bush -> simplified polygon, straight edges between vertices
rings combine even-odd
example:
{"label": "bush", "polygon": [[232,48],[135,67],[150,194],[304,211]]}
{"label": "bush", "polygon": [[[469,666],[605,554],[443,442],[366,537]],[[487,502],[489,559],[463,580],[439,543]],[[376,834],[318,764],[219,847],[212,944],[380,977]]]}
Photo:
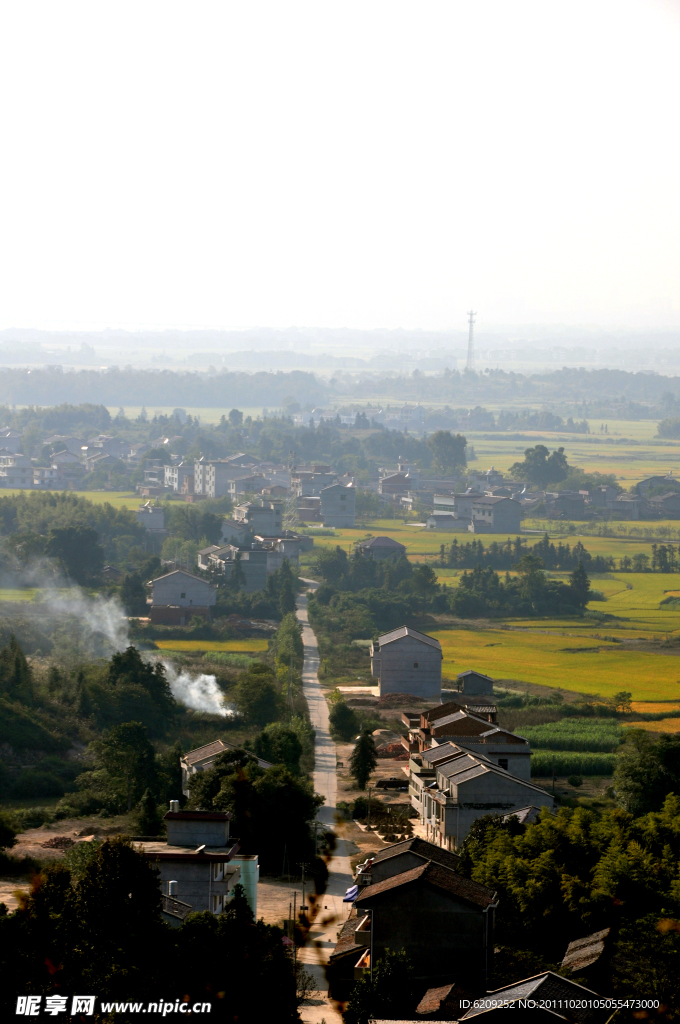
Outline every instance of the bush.
{"label": "bush", "polygon": [[329,716],[331,731],[334,737],[346,741],[350,740],[358,733],[360,726],[359,719],[355,711],[346,704],[344,700],[338,700],[332,707]]}
{"label": "bush", "polygon": [[580,787],[583,783],[583,778],[579,775],[570,775],[567,780],[569,785],[576,787]]}

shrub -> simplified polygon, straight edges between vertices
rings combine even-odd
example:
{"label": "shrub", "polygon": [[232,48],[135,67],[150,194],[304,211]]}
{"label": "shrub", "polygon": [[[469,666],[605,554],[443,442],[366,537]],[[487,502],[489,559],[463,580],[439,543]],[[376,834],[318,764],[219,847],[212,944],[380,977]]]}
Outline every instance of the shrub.
{"label": "shrub", "polygon": [[62,780],[52,773],[29,769],[23,769],[12,785],[11,792],[14,797],[25,798],[64,796],[64,786]]}
{"label": "shrub", "polygon": [[341,740],[348,741],[357,735],[360,725],[359,719],[355,711],[351,708],[342,700],[337,700],[332,707],[329,716],[329,720],[332,734]]}
{"label": "shrub", "polygon": [[579,775],[570,775],[567,780],[569,785],[576,787],[580,787],[583,783],[583,778]]}

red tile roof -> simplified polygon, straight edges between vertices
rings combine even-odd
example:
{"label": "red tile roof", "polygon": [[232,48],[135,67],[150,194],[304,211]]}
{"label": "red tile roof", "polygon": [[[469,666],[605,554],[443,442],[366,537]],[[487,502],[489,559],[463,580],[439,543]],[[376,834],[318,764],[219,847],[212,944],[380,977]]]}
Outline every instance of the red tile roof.
{"label": "red tile roof", "polygon": [[380,894],[421,880],[454,897],[485,908],[495,902],[496,896],[494,891],[433,862],[427,862],[422,865],[386,879],[365,888],[356,899],[355,905],[363,903]]}

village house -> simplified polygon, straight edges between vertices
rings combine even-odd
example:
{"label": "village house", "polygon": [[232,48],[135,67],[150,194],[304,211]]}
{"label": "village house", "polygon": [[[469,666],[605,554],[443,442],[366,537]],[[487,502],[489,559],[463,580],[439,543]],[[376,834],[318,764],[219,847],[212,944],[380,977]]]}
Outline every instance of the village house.
{"label": "village house", "polygon": [[[190,794],[189,782],[193,776],[212,767],[219,756],[227,751],[237,749],[234,745],[226,742],[221,739],[218,739],[188,752],[180,757],[180,765],[182,776],[182,793],[188,798]],[[262,769],[272,767],[271,763],[252,754],[253,758]]]}
{"label": "village house", "polygon": [[330,983],[329,994],[334,998],[346,998],[350,968],[352,981],[371,971],[371,959],[378,963],[386,949],[404,949],[413,965],[415,982],[434,984],[451,981],[453,977],[465,978],[469,985],[484,990],[492,965],[494,914],[497,904],[495,891],[466,878],[436,861],[434,855],[414,867],[388,876],[359,890],[355,900],[355,913],[348,918],[329,962],[328,973]]}
{"label": "village house", "polygon": [[246,524],[251,532],[272,536],[276,535],[282,531],[282,503],[278,501],[265,501],[261,499],[256,502],[245,502],[236,506],[233,512],[234,521]]}
{"label": "village house", "polygon": [[4,450],[9,454],[18,454],[21,450],[22,446],[22,436],[19,432],[8,427],[0,428],[0,449]]}
{"label": "village house", "polygon": [[324,527],[347,528],[354,528],[356,511],[356,490],[352,484],[347,486],[338,483],[322,488],[320,496],[320,510]]}
{"label": "village house", "polygon": [[484,495],[475,499],[472,504],[472,520],[468,528],[471,532],[480,533],[502,533],[506,534],[519,533],[521,524],[522,510],[521,504],[516,499],[501,497],[491,497]]}
{"label": "village house", "polygon": [[156,624],[173,625],[186,625],[194,615],[210,620],[210,608],[216,603],[216,587],[193,574],[181,569],[177,569],[151,581],[153,594],[150,612],[151,621]]}
{"label": "village house", "polygon": [[680,517],[680,492],[674,491],[649,498],[649,504],[652,509],[660,514],[665,518],[669,518],[674,519]]}
{"label": "village house", "polygon": [[441,644],[435,639],[405,626],[403,626],[379,637],[370,647],[371,673],[378,680],[380,696],[390,693],[405,693],[431,699],[441,699],[442,657]]}
{"label": "village house", "polygon": [[194,465],[183,461],[175,465],[165,465],[164,470],[164,487],[174,492],[182,492],[185,481],[191,481],[191,493],[193,492],[194,470]]}
{"label": "village house", "polygon": [[7,451],[0,451],[0,487],[32,489],[33,485],[33,466],[31,460],[28,456],[18,453],[14,454]]}
{"label": "village house", "polygon": [[210,498],[228,496],[230,482],[235,479],[252,473],[254,462],[242,453],[225,459],[209,459],[202,457],[194,463],[194,494]]}
{"label": "village house", "polygon": [[234,888],[238,884],[243,885],[250,908],[257,914],[257,883],[259,876],[258,857],[238,855],[239,841],[229,838],[230,813],[195,810],[180,810],[178,801],[173,800],[164,818],[167,828],[167,841],[144,840],[136,844],[147,860],[159,871],[159,883],[163,897],[163,911],[168,923],[179,925],[190,912],[208,911],[216,915],[221,913],[232,897]]}
{"label": "village house", "polygon": [[554,798],[543,789],[515,776],[478,750],[474,752],[457,742],[448,742],[411,754],[409,762],[409,792],[411,803],[426,828],[426,835],[429,840],[450,850],[456,850],[464,840],[476,819],[487,814],[508,814],[527,806],[554,808]]}
{"label": "village house", "polygon": [[143,526],[148,531],[166,533],[164,526],[164,510],[162,506],[154,505],[149,501],[137,509],[136,518],[138,524]]}
{"label": "village house", "polygon": [[225,518],[221,524],[221,539],[223,544],[234,544],[238,546],[243,546],[247,539],[254,531],[246,519],[242,520],[237,520],[230,518]]}
{"label": "village house", "polygon": [[400,557],[406,553],[406,547],[398,542],[387,536],[378,536],[357,544],[355,549],[365,557],[371,557],[375,560],[380,560],[392,557]]}
{"label": "village house", "polygon": [[337,476],[328,465],[315,464],[311,466],[292,467],[290,488],[293,496],[298,498],[307,497],[315,497],[320,498],[322,489],[337,482]]}

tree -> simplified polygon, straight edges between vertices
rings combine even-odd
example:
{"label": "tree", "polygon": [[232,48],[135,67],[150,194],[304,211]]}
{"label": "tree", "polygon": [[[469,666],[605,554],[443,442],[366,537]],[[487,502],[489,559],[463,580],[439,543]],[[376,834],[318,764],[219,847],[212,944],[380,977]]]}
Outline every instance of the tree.
{"label": "tree", "polygon": [[137,820],[136,822],[139,834],[143,836],[158,836],[163,829],[162,819],[158,812],[158,808],[156,800],[151,790],[147,788],[144,793],[137,807]]}
{"label": "tree", "polygon": [[428,438],[427,443],[433,454],[436,469],[445,476],[466,465],[465,449],[467,444],[466,438],[459,434],[453,435],[447,430],[438,430]]}
{"label": "tree", "polygon": [[45,550],[47,555],[57,561],[66,575],[79,584],[84,585],[98,577],[104,564],[104,553],[98,542],[99,537],[94,529],[84,526],[73,526],[61,528],[52,529]]}
{"label": "tree", "polygon": [[295,730],[281,722],[274,722],[267,725],[255,738],[253,742],[253,748],[259,757],[270,762],[284,765],[294,774],[299,773],[299,764],[303,747]]}
{"label": "tree", "polygon": [[146,690],[164,716],[170,717],[175,713],[177,706],[167,679],[164,666],[158,662],[153,665],[143,660],[137,648],[131,645],[123,652],[116,652],[110,660],[108,672],[108,684],[118,688],[126,685],[138,686]]}
{"label": "tree", "polygon": [[239,713],[246,723],[256,725],[262,728],[270,722],[277,720],[281,711],[281,699],[275,683],[272,670],[267,666],[261,663],[257,663],[240,676],[234,693],[235,703]]}
{"label": "tree", "polygon": [[139,575],[135,573],[127,573],[121,583],[120,592],[120,597],[126,612],[130,616],[143,616],[147,614],[146,591]]}
{"label": "tree", "polygon": [[153,747],[149,741],[146,727],[138,722],[126,722],[104,732],[101,739],[93,741],[89,748],[94,760],[94,769],[78,777],[78,782],[82,789],[87,787],[118,806],[130,811],[133,805],[138,802],[147,788],[155,789],[157,785],[157,775]]}
{"label": "tree", "polygon": [[574,594],[577,603],[580,608],[584,608],[590,599],[591,587],[589,577],[581,560],[576,568],[570,575],[570,587]]}
{"label": "tree", "polygon": [[540,488],[545,488],[551,483],[557,483],[567,478],[570,470],[563,446],[550,454],[548,448],[538,443],[534,448],[527,448],[524,453],[524,461],[515,463],[510,468],[511,474],[517,479],[525,479],[530,483]]}
{"label": "tree", "polygon": [[229,422],[232,427],[236,428],[242,425],[243,419],[243,414],[239,409],[234,408],[230,410],[228,416]]}
{"label": "tree", "polygon": [[355,780],[359,789],[364,790],[371,774],[377,764],[377,759],[375,743],[370,730],[364,729],[358,737],[350,758],[350,774]]}
{"label": "tree", "polygon": [[618,752],[613,779],[613,786],[623,807],[632,814],[639,814],[660,809],[669,793],[680,793],[680,735],[662,734],[655,742],[643,730],[630,730],[623,745]]}
{"label": "tree", "polygon": [[367,1024],[372,1019],[402,1019],[414,1016],[416,1003],[413,965],[405,950],[393,951],[386,947],[383,955],[377,961],[373,969],[372,976],[367,975],[355,985],[350,995],[344,1015],[345,1024]]}
{"label": "tree", "polygon": [[12,701],[19,701],[30,706],[34,699],[33,676],[23,651],[15,636],[12,634],[7,645],[0,650],[0,691]]}
{"label": "tree", "polygon": [[332,707],[329,715],[329,719],[332,733],[340,739],[346,742],[356,735],[360,727],[360,723],[356,712],[343,700],[339,700]]}

